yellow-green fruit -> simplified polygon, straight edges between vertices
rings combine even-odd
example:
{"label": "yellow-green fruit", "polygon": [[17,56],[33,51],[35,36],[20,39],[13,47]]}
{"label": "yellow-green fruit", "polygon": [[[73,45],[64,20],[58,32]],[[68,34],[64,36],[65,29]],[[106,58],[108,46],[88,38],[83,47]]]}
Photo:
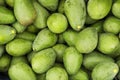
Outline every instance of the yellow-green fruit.
{"label": "yellow-green fruit", "polygon": [[18,62],[20,63],[17,63],[9,68],[8,73],[9,76],[11,80],[36,80],[36,78],[35,74],[32,70],[30,66],[23,62]]}
{"label": "yellow-green fruit", "polygon": [[32,50],[32,42],[24,39],[14,39],[14,40],[10,42],[6,45],[6,49],[7,53],[13,56],[20,56],[24,55],[28,53]]}
{"label": "yellow-green fruit", "polygon": [[12,40],[13,40],[16,35],[16,31],[13,27],[5,25],[0,25],[0,44],[5,44]]}
{"label": "yellow-green fruit", "polygon": [[36,17],[36,12],[31,0],[15,0],[14,3],[14,12],[15,16],[19,23],[25,26],[27,26],[31,24],[32,24]]}
{"label": "yellow-green fruit", "polygon": [[105,54],[112,54],[116,49],[119,44],[119,40],[117,36],[111,33],[101,33],[99,37],[98,48],[98,50]]}
{"label": "yellow-green fruit", "polygon": [[67,28],[68,25],[66,17],[62,14],[60,13],[54,13],[48,17],[47,24],[49,29],[54,33],[60,33],[64,32]]}

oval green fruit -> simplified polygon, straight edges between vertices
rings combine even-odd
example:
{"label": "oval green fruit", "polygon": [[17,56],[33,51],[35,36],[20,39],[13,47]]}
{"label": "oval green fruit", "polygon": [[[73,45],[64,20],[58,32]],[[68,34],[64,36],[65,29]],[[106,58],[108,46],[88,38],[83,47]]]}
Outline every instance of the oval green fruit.
{"label": "oval green fruit", "polygon": [[118,37],[115,35],[111,33],[101,33],[99,37],[98,47],[97,45],[98,50],[105,54],[112,54],[116,49],[120,42],[119,41]]}
{"label": "oval green fruit", "polygon": [[67,73],[64,68],[58,67],[54,67],[50,69],[49,69],[46,74],[46,80],[68,80],[68,76]]}
{"label": "oval green fruit", "polygon": [[85,1],[83,0],[66,0],[64,4],[64,10],[65,14],[67,17],[69,23],[73,29],[77,31],[81,30],[84,26],[86,18],[86,10]]}
{"label": "oval green fruit", "polygon": [[63,61],[65,68],[69,75],[72,75],[77,73],[81,66],[83,58],[82,54],[77,51],[74,47],[70,47],[66,48],[66,49],[63,56]]}
{"label": "oval green fruit", "polygon": [[109,32],[114,34],[118,34],[120,31],[120,19],[113,16],[110,16],[106,19],[105,20],[103,26],[103,28],[105,32]]}
{"label": "oval green fruit", "polygon": [[8,73],[11,80],[36,80],[36,78],[35,74],[30,67],[30,66],[23,62],[18,62],[20,63],[17,63],[9,68]]}
{"label": "oval green fruit", "polygon": [[113,80],[117,73],[118,73],[119,69],[116,63],[112,62],[105,62],[101,63],[95,66],[95,67],[92,72],[92,80]]}
{"label": "oval green fruit", "polygon": [[43,29],[37,34],[37,35],[34,41],[32,46],[33,50],[34,51],[38,51],[43,49],[48,48],[54,45],[55,45],[55,44],[57,41],[57,35],[53,33],[47,28]]}
{"label": "oval green fruit", "polygon": [[48,27],[52,32],[56,33],[60,33],[64,32],[67,28],[68,25],[66,17],[62,14],[60,13],[54,13],[48,17],[47,23]]}
{"label": "oval green fruit", "polygon": [[36,73],[41,74],[45,72],[53,66],[55,62],[56,57],[56,53],[55,52],[52,48],[47,48],[49,49],[45,49],[38,52],[33,56],[31,62],[32,68]]}
{"label": "oval green fruit", "polygon": [[112,0],[89,0],[87,6],[88,4],[87,9],[88,13],[91,18],[94,19],[101,19],[105,17],[109,12],[111,8],[112,4]]}
{"label": "oval green fruit", "polygon": [[16,31],[13,27],[5,25],[0,25],[0,35],[1,33],[0,38],[0,44],[5,44],[14,39],[16,35]]}
{"label": "oval green fruit", "polygon": [[110,57],[106,55],[101,54],[100,52],[94,51],[89,54],[85,55],[84,54],[83,63],[84,67],[89,70],[93,70],[96,65],[102,62],[109,61],[114,62],[114,60]]}
{"label": "oval green fruit", "polygon": [[77,37],[78,37],[76,41],[75,46],[80,53],[89,53],[93,51],[97,46],[98,40],[98,34],[95,28],[87,28],[83,29],[83,30],[79,32]]}
{"label": "oval green fruit", "polygon": [[0,24],[10,24],[14,22],[15,22],[15,17],[13,12],[9,9],[5,7],[1,6],[0,7]]}
{"label": "oval green fruit", "polygon": [[36,17],[36,12],[31,0],[14,0],[14,12],[15,16],[19,23],[25,26],[27,26],[31,24],[32,24]]}
{"label": "oval green fruit", "polygon": [[28,53],[32,50],[32,42],[24,39],[14,39],[13,41],[9,42],[6,46],[6,50],[9,55],[16,56],[20,56],[24,55]]}

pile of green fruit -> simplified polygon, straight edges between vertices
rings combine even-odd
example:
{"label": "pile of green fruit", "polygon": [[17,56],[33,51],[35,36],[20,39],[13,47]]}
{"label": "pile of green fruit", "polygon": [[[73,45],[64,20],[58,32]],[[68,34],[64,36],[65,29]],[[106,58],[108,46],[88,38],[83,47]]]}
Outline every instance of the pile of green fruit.
{"label": "pile of green fruit", "polygon": [[112,80],[116,79],[120,80],[120,35],[120,0],[0,0],[0,72],[4,74],[5,72],[9,76],[10,80]]}

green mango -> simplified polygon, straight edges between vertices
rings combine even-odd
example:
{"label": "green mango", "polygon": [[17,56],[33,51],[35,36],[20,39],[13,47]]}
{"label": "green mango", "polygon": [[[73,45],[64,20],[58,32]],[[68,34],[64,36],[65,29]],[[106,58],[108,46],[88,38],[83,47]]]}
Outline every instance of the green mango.
{"label": "green mango", "polygon": [[116,49],[118,46],[120,42],[117,36],[111,33],[102,33],[99,35],[98,46],[97,47],[99,51],[105,54],[109,54],[107,55],[112,54],[113,54]]}
{"label": "green mango", "polygon": [[119,69],[116,63],[112,62],[104,62],[97,64],[93,70],[92,73],[92,80],[113,80],[114,78],[117,74],[119,70]]}
{"label": "green mango", "polygon": [[63,34],[63,37],[66,43],[70,46],[75,46],[76,40],[78,36],[78,32],[75,31],[71,29],[66,30]]}
{"label": "green mango", "polygon": [[41,29],[47,27],[47,19],[49,15],[50,15],[48,11],[38,3],[37,2],[33,2],[35,9],[37,13],[37,17],[33,23],[38,29]]}
{"label": "green mango", "polygon": [[31,0],[14,0],[14,12],[15,16],[19,23],[25,26],[29,26],[28,25],[32,24],[36,17],[36,11],[33,5]]}
{"label": "green mango", "polygon": [[20,56],[24,55],[28,53],[32,50],[32,42],[24,39],[14,39],[14,40],[10,42],[7,44],[6,45],[6,50],[9,55],[16,56]]}
{"label": "green mango", "polygon": [[28,64],[27,58],[24,56],[21,56],[17,57],[12,57],[11,62],[10,66],[11,65],[12,66],[18,63],[23,62],[27,64]]}
{"label": "green mango", "polygon": [[96,30],[96,29],[90,27],[89,29],[89,27],[84,29],[80,32],[79,32],[78,36],[76,37],[78,37],[76,41],[75,46],[80,53],[89,53],[93,51],[97,46],[98,40],[98,34]]}
{"label": "green mango", "polygon": [[52,48],[47,48],[49,49],[45,49],[38,52],[32,57],[31,62],[32,68],[34,71],[35,72],[39,74],[41,74],[45,72],[53,66],[55,62],[56,57],[56,53],[55,52]]}
{"label": "green mango", "polygon": [[120,18],[120,0],[115,0],[112,6],[112,11],[113,15],[119,18]]}
{"label": "green mango", "polygon": [[58,67],[53,67],[47,71],[46,76],[46,80],[69,80],[68,77],[67,73],[64,68]]}
{"label": "green mango", "polygon": [[108,16],[106,15],[110,12],[112,5],[112,0],[89,0],[87,6],[87,10],[88,14],[92,19],[96,19],[97,20],[102,19],[106,16]]}
{"label": "green mango", "polygon": [[61,34],[58,34],[58,41],[57,42],[61,44],[64,43],[65,43],[65,41],[63,37],[63,36],[62,32]]}
{"label": "green mango", "polygon": [[10,55],[6,54],[3,54],[0,58],[0,72],[4,72],[8,71],[10,65],[11,59]]}
{"label": "green mango", "polygon": [[65,51],[65,49],[68,47],[66,45],[62,44],[57,44],[53,46],[54,51],[55,49],[56,54],[57,58],[56,56],[56,61],[61,62],[63,62],[63,55]]}
{"label": "green mango", "polygon": [[80,69],[76,74],[70,76],[70,80],[89,80],[89,78],[87,72],[83,71],[85,70]]}
{"label": "green mango", "polygon": [[33,51],[38,51],[52,46],[55,45],[56,41],[57,43],[57,35],[51,32],[49,29],[45,28],[46,29],[42,29],[37,35],[33,43],[33,47],[32,45]]}
{"label": "green mango", "polygon": [[[59,13],[54,13],[50,15],[47,20],[47,25],[50,30],[54,33],[62,33],[63,32],[67,29],[68,25],[67,19],[63,14]],[[62,24],[61,25],[61,23],[62,23]]]}
{"label": "green mango", "polygon": [[65,0],[60,0],[58,7],[58,12],[60,13],[64,13],[64,6]]}
{"label": "green mango", "polygon": [[57,8],[59,0],[38,0],[39,3],[46,8],[51,11],[55,11]]}
{"label": "green mango", "polygon": [[3,44],[5,44],[14,39],[16,35],[16,31],[13,27],[6,25],[0,25],[0,34],[3,34],[1,35],[0,36],[0,45]]}
{"label": "green mango", "polygon": [[32,41],[34,41],[35,37],[36,39],[36,34],[35,34],[25,31],[25,32],[17,34],[16,37],[16,38],[20,38]]}
{"label": "green mango", "polygon": [[24,26],[18,22],[16,22],[11,25],[16,29],[17,33],[21,33],[24,32],[27,27],[25,26]]}
{"label": "green mango", "polygon": [[73,29],[77,31],[81,30],[84,26],[86,18],[86,10],[85,1],[83,0],[66,0],[64,4],[64,10],[65,14],[67,17],[69,23]]}
{"label": "green mango", "polygon": [[36,80],[36,78],[35,73],[34,73],[29,65],[23,62],[18,62],[20,63],[17,63],[9,68],[8,73],[9,76],[11,80]]}
{"label": "green mango", "polygon": [[0,6],[0,24],[10,24],[14,22],[15,22],[15,17],[12,11],[9,9],[3,6]]}
{"label": "green mango", "polygon": [[76,48],[72,47],[68,47],[65,51],[63,57],[63,61],[65,68],[69,75],[71,75],[76,74],[79,70],[81,66],[83,58],[82,54],[78,52]]}
{"label": "green mango", "polygon": [[5,4],[5,0],[0,0],[0,6],[4,6]]}
{"label": "green mango", "polygon": [[103,25],[103,28],[105,32],[109,32],[114,34],[118,34],[120,31],[120,19],[113,16],[109,16],[108,18],[107,16],[107,20],[106,18]]}
{"label": "green mango", "polygon": [[91,52],[90,54],[84,55],[83,62],[84,67],[89,70],[93,70],[96,65],[102,62],[109,61],[114,62],[114,60],[110,57],[99,52],[95,51]]}

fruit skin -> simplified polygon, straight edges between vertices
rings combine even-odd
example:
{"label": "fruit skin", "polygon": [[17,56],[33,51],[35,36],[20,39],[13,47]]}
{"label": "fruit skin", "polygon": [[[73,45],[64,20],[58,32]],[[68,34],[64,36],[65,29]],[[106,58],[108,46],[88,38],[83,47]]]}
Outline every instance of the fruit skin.
{"label": "fruit skin", "polygon": [[59,13],[55,13],[51,14],[48,18],[47,23],[48,28],[54,33],[62,33],[63,32],[67,29],[68,25],[67,19],[63,14]]}
{"label": "fruit skin", "polygon": [[50,15],[48,11],[38,3],[37,2],[33,2],[37,15],[37,16],[34,22],[33,23],[38,29],[42,29],[46,27],[47,27],[47,19],[49,15]]}
{"label": "fruit skin", "polygon": [[59,0],[38,0],[39,3],[46,8],[51,11],[55,11],[57,8]]}
{"label": "fruit skin", "polygon": [[67,17],[68,21],[73,29],[77,31],[81,30],[83,27],[85,23],[86,17],[86,12],[85,1],[83,0],[66,0],[64,4],[64,10],[65,14]]}
{"label": "fruit skin", "polygon": [[27,27],[22,25],[18,22],[13,23],[12,25],[16,30],[17,33],[21,33],[24,32]]}
{"label": "fruit skin", "polygon": [[119,41],[118,37],[115,35],[111,33],[102,33],[99,35],[99,39],[98,46],[97,47],[99,51],[105,54],[109,54],[107,55],[114,53],[120,42]]}
{"label": "fruit skin", "polygon": [[78,33],[78,37],[75,44],[76,49],[81,53],[89,53],[93,51],[96,47],[98,42],[98,34],[95,28],[86,28],[84,29]]}
{"label": "fruit skin", "polygon": [[75,46],[76,41],[78,36],[78,32],[75,31],[71,29],[66,30],[63,34],[63,37],[66,43],[70,46]]}
{"label": "fruit skin", "polygon": [[104,18],[109,12],[111,8],[112,4],[112,0],[104,0],[106,1],[102,0],[89,0],[87,6],[88,4],[87,9],[88,13],[91,18],[94,19],[98,20]]}
{"label": "fruit skin", "polygon": [[72,75],[71,75],[69,79],[72,80],[89,80],[89,78],[87,72],[83,71],[85,70],[80,69],[76,74]]}
{"label": "fruit skin", "polygon": [[32,50],[32,42],[24,39],[15,39],[13,40],[7,44],[6,45],[6,50],[9,55],[16,56],[20,56],[24,55],[28,53]]}
{"label": "fruit skin", "polygon": [[0,72],[4,72],[8,71],[10,64],[11,60],[11,56],[7,54],[3,54],[0,58]]}
{"label": "fruit skin", "polygon": [[67,73],[64,68],[60,67],[54,67],[50,69],[49,69],[46,74],[46,80],[69,80],[68,77]]}
{"label": "fruit skin", "polygon": [[14,39],[16,35],[16,31],[13,27],[5,25],[0,25],[0,34],[3,34],[1,35],[0,36],[0,45],[5,44]]}
{"label": "fruit skin", "polygon": [[14,0],[14,12],[15,16],[19,23],[25,26],[27,26],[31,24],[32,24],[36,17],[36,12],[31,0]]}
{"label": "fruit skin", "polygon": [[64,6],[65,0],[60,0],[58,7],[58,12],[60,13],[64,13]]}
{"label": "fruit skin", "polygon": [[116,75],[118,73],[119,69],[117,64],[113,62],[101,62],[103,63],[98,63],[100,64],[96,65],[92,72],[92,80],[113,80],[113,79]]}
{"label": "fruit skin", "polygon": [[89,54],[85,55],[84,54],[83,63],[84,67],[89,70],[93,70],[96,65],[102,62],[109,61],[114,62],[114,60],[110,57],[106,55],[101,54],[100,52],[94,51]]}
{"label": "fruit skin", "polygon": [[115,0],[115,1],[112,6],[112,11],[113,15],[119,18],[120,18],[120,0]]}
{"label": "fruit skin", "polygon": [[32,70],[30,66],[23,62],[18,62],[20,63],[17,63],[9,68],[8,73],[11,80],[36,80],[36,78],[35,74]]}
{"label": "fruit skin", "polygon": [[35,72],[39,74],[41,74],[45,72],[53,66],[55,62],[56,57],[56,53],[55,52],[52,48],[47,48],[49,49],[45,49],[38,52],[33,56],[31,62],[32,68],[34,71]]}
{"label": "fruit skin", "polygon": [[57,35],[53,33],[47,28],[43,29],[37,34],[37,35],[34,41],[32,46],[33,50],[34,51],[38,51],[52,46],[55,45],[56,41],[57,43]]}
{"label": "fruit skin", "polygon": [[109,32],[114,34],[118,34],[120,31],[120,20],[117,18],[113,16],[110,16],[106,19],[105,20],[103,26],[103,28],[105,32]]}
{"label": "fruit skin", "polygon": [[42,74],[38,74],[37,76],[37,80],[46,80],[46,74],[44,73]]}
{"label": "fruit skin", "polygon": [[10,24],[14,22],[15,22],[15,17],[12,11],[5,7],[1,6],[0,7],[0,24]]}
{"label": "fruit skin", "polygon": [[27,31],[22,32],[24,33],[20,33],[16,35],[16,38],[20,38],[31,41],[35,41],[34,40],[36,37],[36,35]]}
{"label": "fruit skin", "polygon": [[11,7],[14,7],[14,0],[4,0],[7,4],[8,5]]}
{"label": "fruit skin", "polygon": [[77,73],[81,66],[83,58],[82,54],[77,51],[76,48],[72,47],[70,47],[66,48],[66,49],[63,56],[63,61],[65,68],[69,75],[72,75]]}
{"label": "fruit skin", "polygon": [[68,47],[66,45],[62,44],[57,44],[53,46],[54,51],[55,49],[56,54],[57,58],[56,56],[56,61],[61,62],[63,62],[63,55],[65,51],[65,49]]}

